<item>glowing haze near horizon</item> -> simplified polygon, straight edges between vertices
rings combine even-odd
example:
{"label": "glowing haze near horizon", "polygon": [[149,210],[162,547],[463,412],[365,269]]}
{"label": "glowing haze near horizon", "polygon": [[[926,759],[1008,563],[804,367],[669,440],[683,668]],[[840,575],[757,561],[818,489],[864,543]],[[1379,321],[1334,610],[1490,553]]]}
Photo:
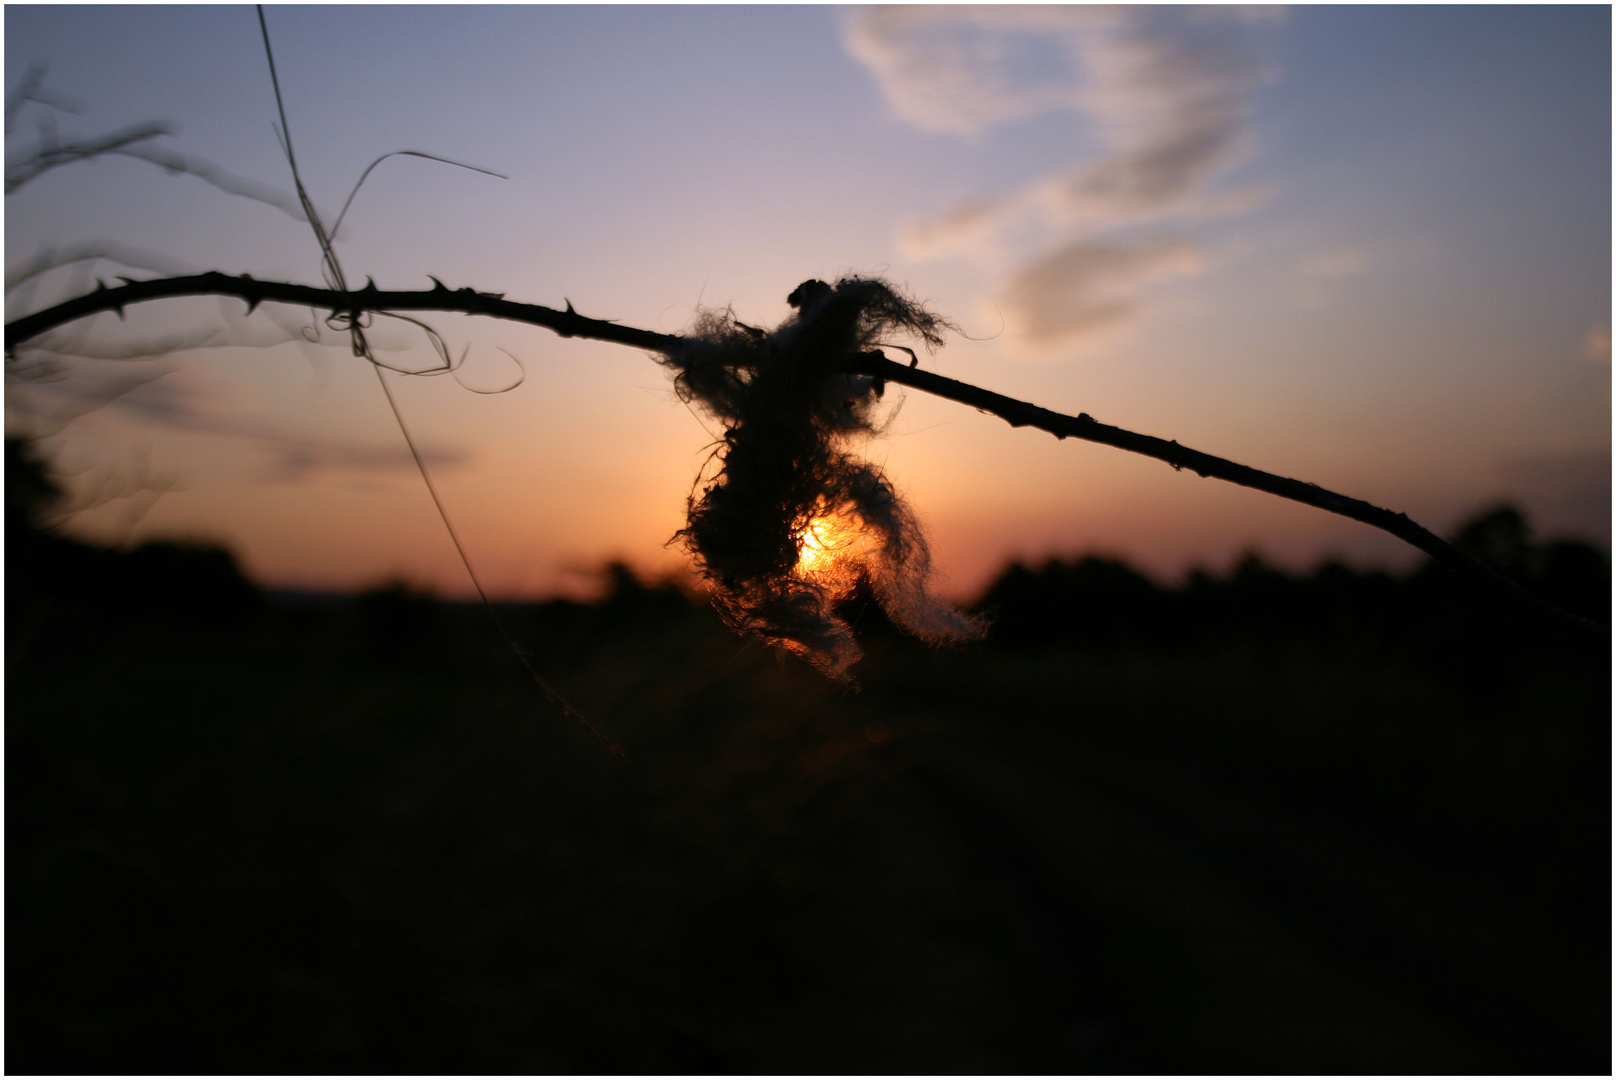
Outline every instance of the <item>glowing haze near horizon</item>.
{"label": "glowing haze near horizon", "polygon": [[[415,158],[385,161],[354,200],[337,244],[350,280],[404,290],[442,281],[675,333],[700,305],[731,306],[744,322],[776,323],[795,284],[850,272],[887,275],[965,331],[925,366],[1013,396],[1168,439],[1399,510],[1442,532],[1502,498],[1521,504],[1541,531],[1610,542],[1610,10],[1605,7],[1195,9],[721,7],[270,7],[267,12],[295,148],[309,191],[328,222],[366,165],[388,150],[418,149],[507,174],[508,181]],[[130,491],[74,516],[71,529],[108,540],[186,535],[226,541],[263,583],[346,590],[397,576],[462,597],[470,588],[369,370],[328,330],[317,347],[295,340],[310,313],[287,308],[243,320],[240,301],[159,302],[93,321],[75,351],[123,351],[218,328],[215,344],[144,361],[65,359],[55,381],[7,379],[8,427],[41,435],[83,500]],[[670,540],[713,437],[643,353],[512,324],[430,315],[456,354],[470,346],[460,382],[485,391],[526,375],[519,389],[484,397],[445,378],[389,377],[471,556],[496,596],[577,590],[608,556],[657,572],[683,562]],[[1415,554],[1368,527],[1105,447],[1051,438],[912,391],[869,450],[927,522],[944,591],[969,596],[1009,559],[1105,552],[1168,578],[1196,565],[1220,569],[1247,549],[1297,569],[1333,556],[1361,565],[1409,565]],[[252,7],[6,7],[7,91],[35,61],[49,67],[42,91],[77,112],[25,105],[7,139],[8,162],[38,146],[42,119],[69,140],[156,118],[175,130],[158,144],[289,193],[258,25]],[[80,262],[9,291],[8,319],[113,276],[212,270],[319,284],[319,257],[308,227],[276,209],[123,156],[55,168],[7,198],[7,278],[42,253],[83,244],[134,263]],[[379,320],[388,363],[430,365],[419,332]]]}

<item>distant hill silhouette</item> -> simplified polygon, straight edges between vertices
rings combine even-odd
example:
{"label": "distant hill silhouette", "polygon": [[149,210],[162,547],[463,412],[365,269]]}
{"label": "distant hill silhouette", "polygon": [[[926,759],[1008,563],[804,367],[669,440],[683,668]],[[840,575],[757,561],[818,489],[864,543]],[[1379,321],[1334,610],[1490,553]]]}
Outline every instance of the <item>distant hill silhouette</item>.
{"label": "distant hill silhouette", "polygon": [[262,591],[242,573],[233,555],[221,545],[183,540],[150,541],[128,550],[113,549],[65,537],[45,527],[48,515],[63,493],[37,452],[22,439],[6,439],[6,600],[8,616],[26,618],[31,606],[73,604],[89,615],[122,619],[233,622],[250,616],[263,602]]}

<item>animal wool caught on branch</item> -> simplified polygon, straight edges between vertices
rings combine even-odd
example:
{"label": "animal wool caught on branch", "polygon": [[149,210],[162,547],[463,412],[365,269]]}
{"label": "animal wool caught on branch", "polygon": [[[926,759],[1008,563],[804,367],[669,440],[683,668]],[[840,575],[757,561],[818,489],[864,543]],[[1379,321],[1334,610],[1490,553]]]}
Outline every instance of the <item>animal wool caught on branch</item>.
{"label": "animal wool caught on branch", "polygon": [[772,331],[746,326],[728,311],[702,311],[684,341],[662,361],[677,371],[676,390],[726,426],[717,475],[689,504],[687,525],[678,534],[713,591],[715,605],[729,626],[800,654],[829,676],[846,683],[861,652],[850,628],[835,610],[863,577],[893,624],[924,641],[941,644],[980,638],[985,624],[928,592],[930,553],[919,522],[880,469],[850,452],[853,440],[874,434],[873,409],[883,389],[877,380],[837,370],[849,358],[874,350],[893,334],[909,334],[935,350],[949,324],[878,279],[844,277],[833,286],[817,280],[806,281],[787,298],[796,313]]}

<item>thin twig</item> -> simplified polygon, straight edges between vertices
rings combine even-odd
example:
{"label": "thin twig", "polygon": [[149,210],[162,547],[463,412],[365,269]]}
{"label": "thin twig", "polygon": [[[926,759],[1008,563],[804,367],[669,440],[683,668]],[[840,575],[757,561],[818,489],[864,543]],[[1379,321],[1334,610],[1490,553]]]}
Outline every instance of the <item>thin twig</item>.
{"label": "thin twig", "polygon": [[[1440,562],[1557,625],[1609,643],[1610,629],[1556,608],[1402,515],[1307,483],[1274,475],[1164,440],[1100,423],[1086,414],[1069,416],[891,360],[877,352],[849,357],[844,370],[920,390],[997,415],[1014,426],[1036,427],[1062,438],[1072,437],[1109,445],[1166,462],[1174,467],[1239,484],[1357,520],[1392,534]],[[608,341],[666,355],[675,354],[687,343],[685,338],[628,327],[579,315],[569,303],[565,311],[505,300],[503,295],[450,289],[435,280],[435,289],[418,291],[382,291],[373,286],[353,291],[314,288],[212,272],[193,276],[134,282],[113,289],[101,284],[96,291],[6,324],[5,347],[8,355],[21,344],[55,327],[104,311],[122,311],[127,305],[156,299],[196,295],[223,295],[244,299],[250,312],[264,301],[287,303],[345,314],[407,310],[449,311],[483,315],[545,327],[562,336]]]}

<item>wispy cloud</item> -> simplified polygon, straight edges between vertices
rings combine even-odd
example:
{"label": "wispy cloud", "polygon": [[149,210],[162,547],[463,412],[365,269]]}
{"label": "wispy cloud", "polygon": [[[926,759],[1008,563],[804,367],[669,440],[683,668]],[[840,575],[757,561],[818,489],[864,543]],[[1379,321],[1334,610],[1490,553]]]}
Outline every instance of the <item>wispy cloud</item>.
{"label": "wispy cloud", "polygon": [[1068,65],[1072,40],[1097,9],[1041,7],[941,7],[905,6],[867,8],[854,13],[845,26],[845,47],[874,73],[895,113],[922,129],[970,135],[1000,123],[1022,119],[1053,108],[1079,107],[1081,92]]}
{"label": "wispy cloud", "polygon": [[1332,248],[1315,251],[1299,258],[1295,261],[1288,291],[1296,304],[1306,309],[1323,309],[1331,306],[1336,285],[1348,279],[1362,276],[1370,269],[1370,261],[1361,250],[1349,248]]}
{"label": "wispy cloud", "polygon": [[[1141,289],[1154,279],[1199,268],[1190,239],[1162,240],[1164,223],[1246,210],[1261,197],[1256,191],[1214,191],[1212,183],[1252,152],[1251,95],[1269,74],[1255,24],[1272,17],[1268,9],[1109,7],[866,8],[846,22],[847,49],[870,68],[895,114],[924,129],[971,136],[1056,109],[1086,118],[1097,150],[1074,145],[1072,162],[1002,196],[970,200],[948,215],[907,227],[901,241],[910,257],[963,257],[1018,267],[1006,281],[1007,296],[1024,314],[1023,328],[1040,342],[1056,342],[1126,318],[1139,308]],[[1024,237],[1039,236],[1029,252]]]}
{"label": "wispy cloud", "polygon": [[1048,343],[1113,325],[1134,315],[1139,303],[1138,291],[1149,282],[1202,270],[1202,257],[1197,248],[1186,242],[1143,238],[1124,242],[1078,239],[1042,257],[1016,274],[1005,289],[1010,328],[1032,344]]}
{"label": "wispy cloud", "polygon": [[[376,472],[415,471],[415,462],[401,439],[397,445],[379,446],[336,440],[315,439],[251,418],[233,415],[217,391],[201,383],[194,374],[171,370],[127,370],[121,365],[110,370],[76,370],[71,377],[31,388],[51,397],[50,410],[58,416],[57,429],[69,419],[108,407],[149,426],[240,439],[254,443],[270,457],[269,480],[302,481],[321,471],[351,471]],[[469,457],[461,450],[423,449],[422,456],[429,468],[448,468],[463,465]]]}
{"label": "wispy cloud", "polygon": [[1303,258],[1296,267],[1304,275],[1317,278],[1341,278],[1362,275],[1368,268],[1368,261],[1361,251],[1349,249],[1338,249],[1317,252]]}
{"label": "wispy cloud", "polygon": [[[414,471],[416,465],[402,439],[395,445],[379,446],[311,438],[257,421],[222,414],[206,396],[179,382],[165,378],[144,382],[117,398],[117,405],[150,423],[176,429],[243,439],[256,443],[272,457],[272,479],[284,481],[302,480],[317,472],[334,470],[375,472]],[[446,468],[464,464],[467,455],[459,451],[422,449],[422,456],[429,467]]]}
{"label": "wispy cloud", "polygon": [[1612,355],[1612,343],[1611,328],[1607,326],[1594,326],[1586,332],[1582,340],[1582,353],[1585,358],[1596,363],[1609,363]]}

